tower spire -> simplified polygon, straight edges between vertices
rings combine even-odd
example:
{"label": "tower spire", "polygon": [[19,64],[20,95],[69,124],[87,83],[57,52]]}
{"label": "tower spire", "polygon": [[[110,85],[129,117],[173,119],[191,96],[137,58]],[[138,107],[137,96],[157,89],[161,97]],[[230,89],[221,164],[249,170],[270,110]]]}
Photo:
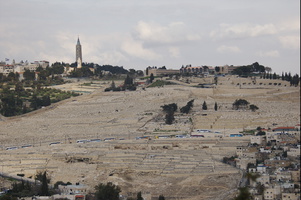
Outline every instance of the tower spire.
{"label": "tower spire", "polygon": [[82,62],[82,51],[80,42],[79,37],[78,35],[78,38],[76,46],[76,58],[75,62],[77,62],[77,68],[81,68]]}

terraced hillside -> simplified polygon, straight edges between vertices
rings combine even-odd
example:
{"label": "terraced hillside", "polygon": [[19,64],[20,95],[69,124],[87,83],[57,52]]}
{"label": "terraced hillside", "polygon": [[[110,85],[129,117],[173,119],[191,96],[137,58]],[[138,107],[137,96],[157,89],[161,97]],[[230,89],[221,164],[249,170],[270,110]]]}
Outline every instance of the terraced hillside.
{"label": "terraced hillside", "polygon": [[[241,175],[237,169],[221,163],[222,156],[233,156],[237,145],[246,145],[249,141],[249,137],[237,138],[181,138],[155,139],[155,136],[189,134],[196,129],[210,129],[214,131],[223,132],[225,136],[230,133],[237,133],[247,128],[255,128],[259,126],[267,128],[273,128],[275,124],[287,126],[293,126],[300,122],[300,88],[280,86],[271,86],[261,87],[249,85],[241,87],[231,83],[224,83],[213,88],[198,88],[187,85],[173,85],[157,88],[140,89],[133,92],[103,92],[104,87],[91,93],[69,99],[31,114],[19,117],[9,118],[1,118],[0,125],[0,166],[1,172],[10,175],[25,174],[26,177],[33,177],[37,171],[46,170],[51,174],[52,182],[61,181],[79,182],[94,187],[97,183],[110,181],[121,186],[123,194],[142,191],[143,194],[157,197],[161,194],[172,199],[230,199],[234,194]],[[160,106],[171,103],[177,103],[178,107],[183,107],[190,99],[194,99],[194,105],[191,113],[186,115],[175,112],[175,123],[171,125],[164,124],[164,115]],[[237,111],[232,110],[232,103],[240,97],[259,107],[258,111],[243,110]],[[77,143],[78,139],[83,141],[94,139],[109,140],[84,143]],[[149,136],[152,140],[136,140],[136,137]],[[200,108],[205,100],[208,106],[208,110],[204,111]],[[218,111],[214,110],[215,101],[218,105]]]}

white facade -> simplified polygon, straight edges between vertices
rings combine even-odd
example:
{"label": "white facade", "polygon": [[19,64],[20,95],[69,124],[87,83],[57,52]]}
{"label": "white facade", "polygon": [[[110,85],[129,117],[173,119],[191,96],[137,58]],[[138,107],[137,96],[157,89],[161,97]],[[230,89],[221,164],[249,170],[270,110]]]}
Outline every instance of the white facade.
{"label": "white facade", "polygon": [[266,187],[268,187],[270,183],[270,175],[268,174],[263,174],[255,180],[257,181],[255,182],[258,182],[262,184]]}
{"label": "white facade", "polygon": [[88,190],[88,187],[84,185],[60,185],[58,186],[61,193],[62,194],[67,194],[65,195],[74,194],[87,194]]}
{"label": "white facade", "polygon": [[300,146],[299,144],[297,148],[291,148],[289,149],[291,150],[287,151],[287,155],[289,156],[296,157],[300,157]]}
{"label": "white facade", "polygon": [[265,136],[251,136],[250,139],[251,144],[255,144],[255,143],[259,145],[260,145],[264,142],[262,141],[265,141]]}
{"label": "white facade", "polygon": [[282,193],[282,200],[300,200],[300,193]]}
{"label": "white facade", "polygon": [[27,62],[14,63],[10,65],[0,65],[0,73],[4,74],[6,76],[10,73],[17,73],[21,74],[25,72],[25,70],[29,70],[33,72],[37,70],[38,66],[39,67],[45,68],[49,66],[49,62],[47,61],[35,61],[34,63],[30,63],[30,64]]}
{"label": "white facade", "polygon": [[267,200],[275,200],[277,196],[281,194],[281,191],[279,186],[273,186],[275,187],[267,188],[265,189],[264,194],[264,199]]}

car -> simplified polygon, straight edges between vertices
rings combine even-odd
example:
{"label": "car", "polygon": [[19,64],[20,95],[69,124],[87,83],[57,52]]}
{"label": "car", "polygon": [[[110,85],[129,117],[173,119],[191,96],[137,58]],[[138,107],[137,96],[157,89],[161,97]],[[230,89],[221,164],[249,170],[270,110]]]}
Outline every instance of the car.
{"label": "car", "polygon": [[6,150],[13,150],[18,149],[18,147],[7,147]]}
{"label": "car", "polygon": [[50,146],[58,144],[61,144],[61,142],[53,142],[49,144]]}

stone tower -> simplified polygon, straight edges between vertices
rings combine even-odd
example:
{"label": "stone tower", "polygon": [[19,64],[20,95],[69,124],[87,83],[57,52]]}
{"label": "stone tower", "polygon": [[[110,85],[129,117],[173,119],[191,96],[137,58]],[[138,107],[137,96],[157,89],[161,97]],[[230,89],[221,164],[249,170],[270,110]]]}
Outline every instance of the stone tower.
{"label": "stone tower", "polygon": [[77,68],[81,68],[82,66],[82,51],[80,42],[79,38],[78,38],[76,46],[76,56]]}

